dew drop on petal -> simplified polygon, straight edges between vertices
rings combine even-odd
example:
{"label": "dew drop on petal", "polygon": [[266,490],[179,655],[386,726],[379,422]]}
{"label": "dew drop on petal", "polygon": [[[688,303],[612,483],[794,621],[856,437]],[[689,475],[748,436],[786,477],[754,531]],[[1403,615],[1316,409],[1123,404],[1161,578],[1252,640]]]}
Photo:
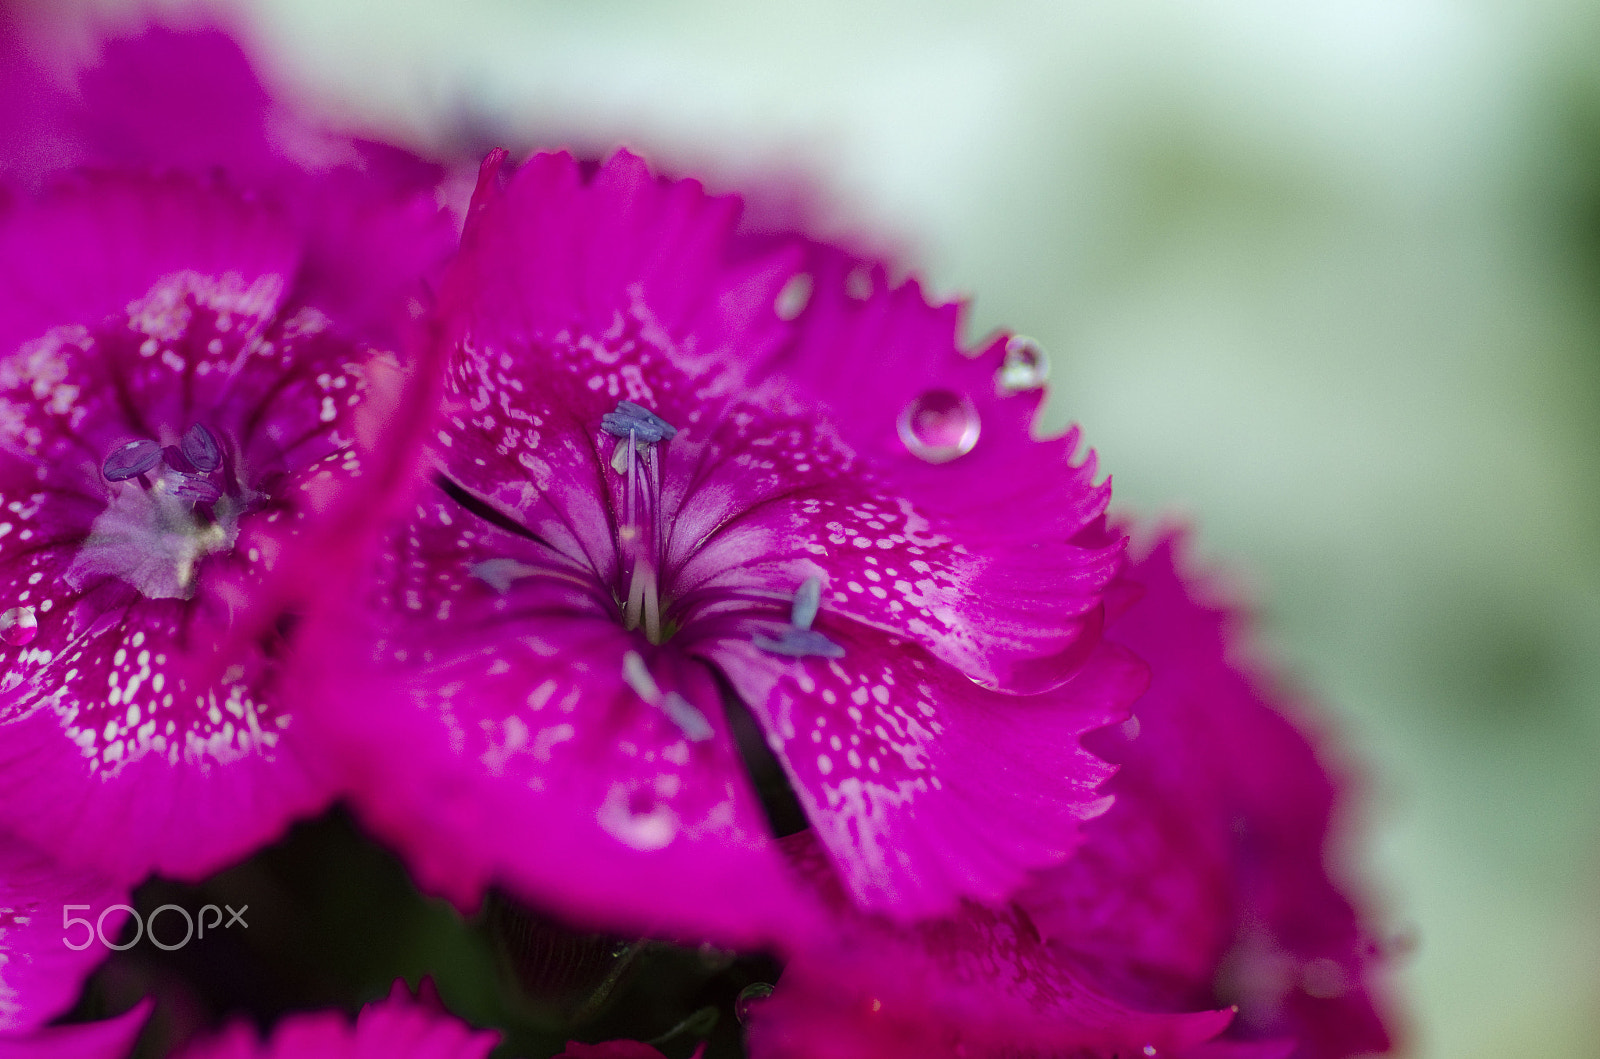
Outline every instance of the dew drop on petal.
{"label": "dew drop on petal", "polygon": [[969,398],[948,390],[936,389],[924,392],[909,402],[901,412],[897,422],[899,436],[909,452],[931,464],[949,462],[971,451],[979,439],[980,423],[978,412]]}
{"label": "dew drop on petal", "polygon": [[774,994],[774,985],[763,982],[754,982],[742,989],[736,998],[734,1008],[736,1017],[741,1024],[747,1022],[753,1008],[758,1004]]}
{"label": "dew drop on petal", "polygon": [[13,607],[0,614],[0,640],[11,646],[25,646],[37,636],[38,624],[34,607]]}
{"label": "dew drop on petal", "polygon": [[1049,376],[1050,366],[1048,356],[1034,339],[1021,335],[1014,335],[1006,343],[1003,363],[996,376],[996,384],[999,391],[1008,394],[1038,389],[1044,386]]}
{"label": "dew drop on petal", "polygon": [[130,442],[112,451],[106,458],[102,466],[102,473],[107,480],[115,482],[127,480],[144,473],[154,467],[162,459],[162,447],[155,440],[143,439]]}
{"label": "dew drop on petal", "polygon": [[603,829],[619,841],[636,850],[651,852],[665,848],[673,842],[678,832],[679,822],[677,815],[669,805],[657,801],[646,792],[633,790],[622,784],[613,784],[597,815],[597,821]]}

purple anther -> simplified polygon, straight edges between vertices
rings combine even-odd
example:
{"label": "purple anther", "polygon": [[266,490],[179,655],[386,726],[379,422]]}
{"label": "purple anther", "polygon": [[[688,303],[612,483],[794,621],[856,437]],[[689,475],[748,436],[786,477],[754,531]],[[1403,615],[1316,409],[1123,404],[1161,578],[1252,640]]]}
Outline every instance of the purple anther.
{"label": "purple anther", "polygon": [[199,422],[190,427],[183,437],[181,443],[181,452],[197,472],[209,473],[218,469],[222,463],[222,450],[218,439],[207,427]]}
{"label": "purple anther", "polygon": [[677,430],[658,415],[638,404],[627,400],[620,400],[615,411],[602,415],[602,430],[612,436],[624,439],[633,433],[638,443],[652,444],[675,437]]}
{"label": "purple anther", "polygon": [[107,480],[115,482],[134,478],[150,470],[161,460],[162,448],[155,440],[143,439],[127,443],[111,452],[103,462],[102,473]]}
{"label": "purple anther", "polygon": [[198,503],[213,503],[221,497],[222,493],[219,487],[206,478],[188,474],[174,474],[169,480],[177,480],[171,489],[171,495],[177,498]]}

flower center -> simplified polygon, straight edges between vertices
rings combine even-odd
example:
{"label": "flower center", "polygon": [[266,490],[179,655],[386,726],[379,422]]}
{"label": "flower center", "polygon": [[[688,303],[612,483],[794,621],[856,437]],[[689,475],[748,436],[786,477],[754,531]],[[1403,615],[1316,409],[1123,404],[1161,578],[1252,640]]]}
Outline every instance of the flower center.
{"label": "flower center", "polygon": [[194,595],[197,564],[208,555],[231,550],[238,538],[238,519],[265,498],[251,493],[240,483],[232,456],[210,428],[196,422],[176,444],[163,445],[152,439],[135,439],[116,448],[102,461],[102,475],[112,486],[111,502],[92,524],[90,532],[65,575],[68,584],[80,591],[99,578],[115,577],[133,586],[146,598],[188,599]]}

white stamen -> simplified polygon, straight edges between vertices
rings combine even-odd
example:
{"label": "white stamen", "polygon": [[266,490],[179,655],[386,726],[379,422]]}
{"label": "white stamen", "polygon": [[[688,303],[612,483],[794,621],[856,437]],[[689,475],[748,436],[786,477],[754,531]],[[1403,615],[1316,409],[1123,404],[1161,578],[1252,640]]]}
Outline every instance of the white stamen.
{"label": "white stamen", "polygon": [[630,631],[638,628],[642,615],[645,591],[646,571],[647,567],[643,563],[636,560],[632,571],[629,589],[629,593],[624,612],[624,627]]}
{"label": "white stamen", "polygon": [[643,618],[647,639],[653,644],[662,643],[659,596],[654,567],[647,563],[643,566],[647,578],[643,603]]}

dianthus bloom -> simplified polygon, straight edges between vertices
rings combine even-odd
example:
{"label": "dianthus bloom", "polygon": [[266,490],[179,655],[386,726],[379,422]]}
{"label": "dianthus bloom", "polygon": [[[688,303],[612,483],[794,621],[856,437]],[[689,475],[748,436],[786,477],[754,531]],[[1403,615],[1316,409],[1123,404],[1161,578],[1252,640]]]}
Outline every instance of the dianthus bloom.
{"label": "dianthus bloom", "polygon": [[[384,428],[363,402],[373,394],[392,402],[406,299],[449,237],[427,188],[409,190],[346,165],[311,172],[269,149],[264,101],[247,93],[228,117],[172,134],[175,161],[236,163],[247,179],[137,169],[50,176],[47,191],[19,197],[0,222],[0,831],[123,883],[155,870],[194,877],[244,853],[328,797],[293,738],[287,661],[297,622],[315,601],[305,556],[313,542],[324,555],[361,536],[350,526],[386,483],[362,457]],[[160,86],[156,73],[242,60],[225,40],[159,34],[118,47],[85,85],[85,112],[102,120],[66,161],[146,163],[143,148],[161,140],[160,118],[115,104],[121,89]],[[337,231],[322,222],[334,211],[343,218]]]}
{"label": "dianthus bloom", "polygon": [[1077,437],[1037,443],[1027,433],[1040,393],[1000,340],[970,357],[956,344],[957,310],[929,308],[914,284],[887,290],[877,274],[799,242],[740,239],[737,201],[708,197],[695,181],[663,181],[625,152],[590,173],[567,155],[540,155],[510,174],[499,155],[486,163],[462,243],[439,299],[449,361],[442,416],[428,437],[434,471],[409,522],[395,531],[362,609],[313,641],[330,645],[328,710],[360,776],[354,794],[367,820],[400,845],[424,882],[469,903],[494,879],[549,907],[603,921],[745,941],[803,929],[809,905],[779,853],[735,747],[725,702],[749,708],[854,901],[902,918],[944,911],[964,896],[997,901],[1073,848],[1079,822],[1105,808],[1096,788],[1110,771],[1079,746],[1079,734],[1122,717],[1143,684],[1142,667],[1098,638],[1101,593],[1119,568],[1121,543],[1099,524],[1108,491],[1074,455]]}
{"label": "dianthus bloom", "polygon": [[444,1011],[426,982],[422,999],[413,999],[402,983],[397,981],[388,998],[365,1006],[352,1022],[339,1011],[290,1015],[282,1020],[264,1042],[250,1025],[235,1022],[213,1038],[192,1044],[180,1051],[178,1059],[485,1059],[498,1042],[498,1035],[491,1031],[475,1031]]}
{"label": "dianthus bloom", "polygon": [[[835,897],[835,927],[790,963],[775,995],[756,1009],[751,1052],[758,1059],[929,1059],[940,1056],[1158,1056],[1331,1059],[1386,1049],[1390,1041],[1369,995],[1370,945],[1348,901],[1331,885],[1323,865],[1333,787],[1308,743],[1232,661],[1224,616],[1197,601],[1175,571],[1174,546],[1167,540],[1128,572],[1146,593],[1109,631],[1148,659],[1154,678],[1133,719],[1090,736],[1089,743],[1122,768],[1106,788],[1116,799],[1110,811],[1085,826],[1083,843],[1070,861],[1043,874],[1003,909],[968,906],[953,918],[904,928],[850,909]],[[826,893],[838,887],[801,842],[796,853]]]}

